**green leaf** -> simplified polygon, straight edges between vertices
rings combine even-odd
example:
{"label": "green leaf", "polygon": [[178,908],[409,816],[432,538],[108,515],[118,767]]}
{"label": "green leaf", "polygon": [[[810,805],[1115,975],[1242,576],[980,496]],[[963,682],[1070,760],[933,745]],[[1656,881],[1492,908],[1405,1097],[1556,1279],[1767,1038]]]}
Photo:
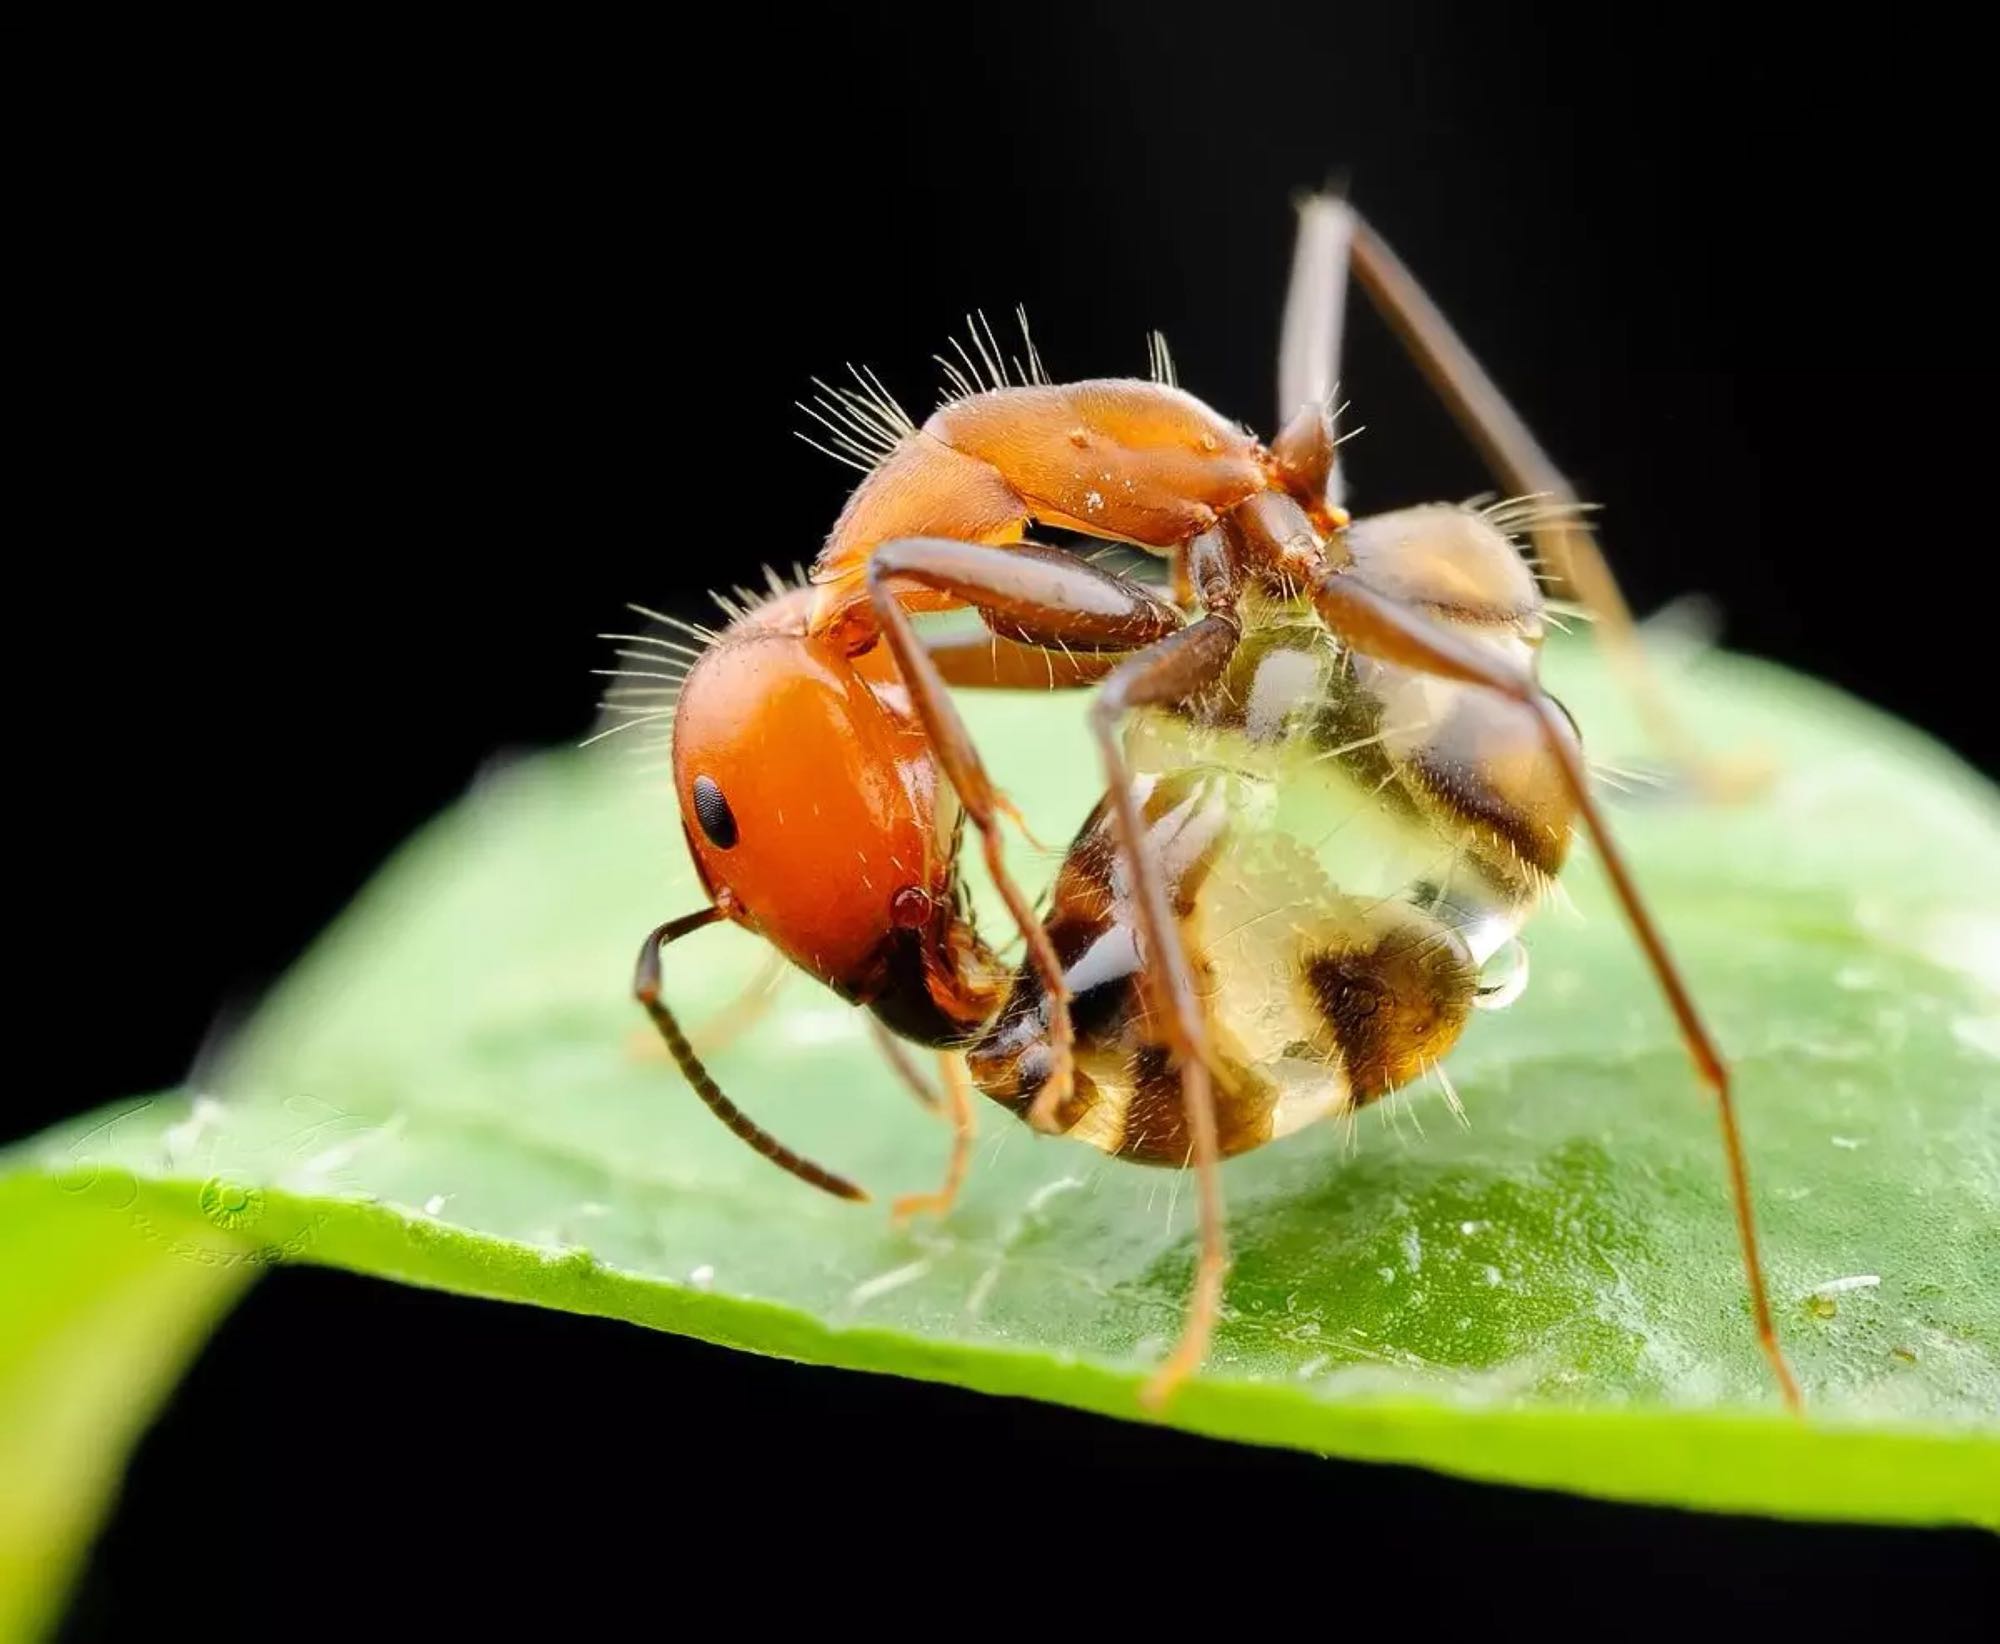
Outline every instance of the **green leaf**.
{"label": "green leaf", "polygon": [[[1712,747],[1767,749],[1781,773],[1767,798],[1732,808],[1640,799],[1617,813],[1633,859],[1736,1066],[1775,1304],[1812,1409],[1804,1424],[1781,1413],[1750,1331],[1713,1116],[1592,861],[1568,874],[1576,912],[1552,908],[1530,930],[1535,979],[1518,1005],[1476,1018],[1449,1066],[1472,1123],[1454,1125],[1436,1089],[1233,1162],[1224,1173],[1236,1262],[1214,1355],[1164,1418],[1197,1432],[1621,1498],[1803,1516],[2000,1524],[2000,813],[1992,789],[1916,734],[1821,687],[1745,661],[1711,657],[1676,687]],[[761,1027],[713,1061],[725,1089],[787,1141],[874,1190],[871,1207],[829,1201],[735,1143],[646,1039],[627,992],[632,955],[649,925],[700,905],[668,793],[611,759],[564,752],[500,771],[408,848],[271,1000],[213,1091],[118,1108],[51,1133],[15,1159],[71,1217],[134,1215],[93,1201],[111,1176],[160,1239],[196,1260],[297,1259],[642,1323],[765,1352],[1036,1397],[1139,1420],[1136,1387],[1176,1330],[1192,1267],[1192,1204],[1179,1179],[1039,1137],[989,1106],[968,1191],[948,1225],[893,1229],[886,1198],[935,1184],[948,1139],[885,1072],[853,1011],[794,977]],[[1041,839],[1069,838],[1097,788],[1076,699],[983,697],[969,705],[977,737]],[[724,929],[669,955],[669,997],[695,1021],[732,998],[761,963],[755,942]],[[1599,752],[1645,753],[1585,649],[1564,647],[1550,672]]]}
{"label": "green leaf", "polygon": [[115,1171],[73,1175],[62,1187],[31,1173],[0,1181],[0,1418],[0,1640],[27,1638],[53,1626],[67,1584],[91,1533],[116,1489],[125,1455],[188,1360],[241,1286],[242,1272],[186,1259],[146,1219],[133,1178]]}

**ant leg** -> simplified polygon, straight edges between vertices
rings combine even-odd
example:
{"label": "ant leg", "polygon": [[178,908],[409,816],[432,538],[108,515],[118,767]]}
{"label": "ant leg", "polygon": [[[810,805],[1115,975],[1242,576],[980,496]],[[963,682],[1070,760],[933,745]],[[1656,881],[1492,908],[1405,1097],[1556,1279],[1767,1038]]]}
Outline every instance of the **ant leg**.
{"label": "ant leg", "polygon": [[943,1184],[936,1192],[901,1196],[892,1203],[891,1218],[899,1224],[920,1213],[947,1214],[954,1203],[968,1168],[975,1129],[975,1117],[962,1063],[953,1053],[940,1051],[939,1062],[947,1097],[942,1100],[899,1041],[872,1013],[865,1013],[870,1036],[896,1076],[922,1107],[933,1113],[944,1113],[953,1124],[953,1140]]}
{"label": "ant leg", "polygon": [[1699,1076],[1715,1095],[1747,1282],[1759,1341],[1788,1407],[1802,1410],[1801,1394],[1776,1336],[1767,1298],[1747,1174],[1726,1061],[1701,1016],[1597,804],[1582,752],[1559,707],[1527,669],[1431,620],[1424,612],[1381,595],[1336,572],[1321,582],[1314,594],[1316,608],[1330,630],[1353,650],[1424,673],[1486,687],[1533,711],[1635,936],[1670,1007]]}
{"label": "ant leg", "polygon": [[[1278,427],[1285,428],[1307,407],[1317,410],[1331,407],[1340,369],[1346,291],[1354,217],[1341,199],[1315,194],[1298,202],[1299,223],[1283,316],[1280,342]],[[1337,505],[1342,500],[1337,476],[1331,478],[1326,500]]]}
{"label": "ant leg", "polygon": [[987,868],[1025,941],[1038,980],[1051,1004],[1050,1045],[1053,1067],[1034,1110],[1044,1129],[1073,1087],[1073,1033],[1061,965],[1035,908],[1005,868],[998,818],[1013,808],[993,785],[938,671],[898,601],[891,582],[916,583],[975,605],[1003,637],[1112,650],[1133,650],[1179,628],[1180,614],[1147,592],[1056,550],[1020,546],[1002,549],[933,538],[911,538],[885,544],[872,553],[866,574],[870,601],[942,767],[980,836]]}
{"label": "ant leg", "polygon": [[1041,690],[1070,689],[1099,682],[1123,659],[1122,654],[1037,647],[990,633],[965,638],[926,640],[926,649],[945,684],[958,687]]}
{"label": "ant leg", "polygon": [[916,1066],[901,1042],[872,1012],[864,1012],[870,1038],[899,1080],[923,1108],[934,1113],[941,1110],[941,1100],[928,1080]]}
{"label": "ant leg", "polygon": [[1220,1152],[1204,1011],[1157,864],[1144,850],[1145,830],[1117,731],[1123,715],[1132,708],[1185,701],[1215,679],[1236,651],[1240,629],[1233,618],[1212,613],[1123,663],[1106,681],[1091,704],[1090,723],[1102,757],[1131,884],[1134,913],[1144,959],[1142,970],[1152,1012],[1177,1062],[1197,1184],[1200,1248],[1194,1286],[1179,1341],[1142,1391],[1142,1400],[1156,1410],[1203,1361],[1219,1310],[1228,1261],[1220,1178]]}
{"label": "ant leg", "polygon": [[1299,225],[1282,324],[1279,363],[1279,431],[1270,448],[1276,474],[1285,489],[1304,506],[1322,536],[1331,534],[1349,523],[1343,506],[1344,479],[1337,462],[1334,394],[1340,363],[1350,247],[1355,218],[1343,201],[1329,196],[1310,196],[1299,202]]}
{"label": "ant leg", "polygon": [[[1186,699],[1215,678],[1235,652],[1240,632],[1233,618],[1212,614],[1183,629],[1178,611],[1143,589],[1052,549],[999,549],[934,539],[908,539],[878,548],[869,565],[870,592],[883,628],[953,784],[988,841],[988,860],[1000,882],[994,795],[934,666],[889,588],[895,577],[968,601],[1004,636],[1029,644],[1134,651],[1109,674],[1090,708],[1091,725],[1103,759],[1124,848],[1154,1011],[1178,1063],[1197,1179],[1201,1242],[1195,1282],[1181,1339],[1144,1390],[1145,1401],[1157,1408],[1204,1358],[1219,1308],[1228,1263],[1219,1174],[1220,1155],[1204,1014],[1157,867],[1143,849],[1144,833],[1116,729],[1129,708]],[[1042,986],[1053,1003],[1051,1041],[1062,1072],[1045,1083],[1030,1111],[1030,1120],[1046,1126],[1068,1093],[1071,1035],[1065,989],[1043,925],[1010,900]]]}
{"label": "ant leg", "polygon": [[947,1215],[954,1204],[969,1166],[976,1125],[968,1078],[962,1059],[955,1052],[941,1051],[938,1058],[954,1134],[944,1180],[937,1191],[900,1196],[892,1205],[892,1219],[900,1224],[919,1214]]}
{"label": "ant leg", "polygon": [[1578,494],[1421,285],[1367,221],[1342,201],[1320,202],[1348,216],[1351,225],[1353,269],[1359,281],[1502,484],[1516,493],[1544,498],[1554,506],[1527,527],[1539,559],[1592,612],[1607,657],[1651,734],[1715,798],[1741,797],[1757,788],[1767,773],[1758,759],[1723,760],[1702,751],[1671,706],[1647,663],[1632,614],[1589,524],[1577,516]]}

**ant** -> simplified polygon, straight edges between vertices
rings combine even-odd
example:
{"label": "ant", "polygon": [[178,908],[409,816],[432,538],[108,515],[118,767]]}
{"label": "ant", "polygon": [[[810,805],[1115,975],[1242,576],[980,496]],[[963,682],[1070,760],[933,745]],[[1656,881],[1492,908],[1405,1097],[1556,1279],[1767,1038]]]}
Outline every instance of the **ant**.
{"label": "ant", "polygon": [[[1343,198],[1304,199],[1280,346],[1280,434],[1267,446],[1181,389],[1156,334],[1152,378],[1052,383],[1027,332],[1011,377],[989,326],[945,364],[952,391],[920,429],[869,373],[806,408],[862,473],[805,582],[731,611],[723,632],[679,623],[702,647],[639,635],[652,684],[613,689],[627,724],[669,722],[682,830],[709,904],[648,934],[633,988],[695,1092],[743,1141],[802,1180],[849,1200],[862,1190],[786,1147],[726,1098],[661,997],[661,949],[710,923],[739,923],[842,997],[871,1010],[879,1036],[939,1050],[956,1132],[944,1187],[897,1203],[898,1214],[947,1210],[963,1176],[973,1122],[967,1080],[1035,1125],[1131,1159],[1196,1171],[1201,1247],[1181,1336],[1145,1390],[1155,1406],[1204,1359],[1228,1268],[1218,1162],[1322,1117],[1349,1113],[1439,1066],[1474,1006],[1518,990],[1479,981],[1561,868],[1575,828],[1587,834],[1717,1109],[1756,1332],[1787,1405],[1802,1402],[1770,1319],[1729,1073],[1594,797],[1575,726],[1536,678],[1546,601],[1510,531],[1524,529],[1545,569],[1579,596],[1660,735],[1689,753],[1640,666],[1631,619],[1570,486],[1400,260]],[[1345,510],[1332,396],[1350,267],[1516,500],[1490,509],[1435,504],[1357,520]],[[1006,869],[1000,824],[1013,808],[988,777],[948,688],[1085,686],[1106,792],[1065,856],[1044,919]],[[1390,819],[1407,864],[1443,851],[1442,867],[1391,879],[1387,898],[1337,888],[1308,852],[1255,832],[1256,791],[1282,796],[1332,782],[1351,808]],[[1011,972],[975,930],[957,867],[966,823],[1026,948]],[[1137,547],[1167,560],[1167,582],[1152,586],[1023,535],[1031,525]],[[913,614],[970,606],[989,631],[972,642],[920,638]]]}

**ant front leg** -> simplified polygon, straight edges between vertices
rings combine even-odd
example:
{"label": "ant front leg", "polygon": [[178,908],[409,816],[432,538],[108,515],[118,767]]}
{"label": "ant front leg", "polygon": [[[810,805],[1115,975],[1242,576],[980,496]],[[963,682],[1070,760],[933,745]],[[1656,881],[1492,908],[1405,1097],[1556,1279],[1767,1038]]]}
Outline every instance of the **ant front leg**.
{"label": "ant front leg", "polygon": [[955,1202],[969,1164],[976,1123],[966,1070],[960,1053],[944,1049],[936,1053],[946,1095],[941,1098],[900,1041],[874,1013],[865,1013],[871,1038],[896,1077],[925,1110],[949,1119],[954,1133],[942,1186],[934,1192],[904,1195],[892,1202],[892,1219],[899,1224],[920,1213],[947,1214]]}
{"label": "ant front leg", "polygon": [[976,1125],[969,1080],[961,1055],[945,1049],[938,1053],[939,1070],[945,1086],[948,1115],[953,1128],[952,1144],[942,1185],[933,1192],[902,1195],[891,1206],[892,1219],[900,1224],[920,1214],[947,1215],[955,1203],[969,1165]]}
{"label": "ant front leg", "polygon": [[1532,711],[1637,940],[1670,1007],[1697,1072],[1716,1098],[1744,1265],[1758,1339],[1787,1405],[1796,1412],[1803,1408],[1800,1392],[1777,1338],[1768,1303],[1745,1162],[1727,1063],[1702,1017],[1596,801],[1582,752],[1560,709],[1527,669],[1439,624],[1422,611],[1391,599],[1336,571],[1314,590],[1315,607],[1330,630],[1354,651],[1413,670],[1490,689]]}
{"label": "ant front leg", "polygon": [[870,1038],[896,1078],[925,1110],[934,1114],[943,1112],[943,1102],[926,1077],[916,1065],[899,1039],[873,1012],[863,1012]]}
{"label": "ant front leg", "polygon": [[1219,1311],[1228,1261],[1220,1178],[1220,1154],[1205,1012],[1159,868],[1144,848],[1145,830],[1118,735],[1119,722],[1130,709],[1181,702],[1199,694],[1221,674],[1237,648],[1240,630],[1234,618],[1212,613],[1122,664],[1105,682],[1090,707],[1091,726],[1100,749],[1124,853],[1152,1011],[1177,1062],[1197,1184],[1200,1246],[1195,1282],[1179,1342],[1145,1387],[1141,1398],[1155,1409],[1203,1362]]}
{"label": "ant front leg", "polygon": [[[1205,1014],[1158,866],[1144,849],[1145,833],[1117,731],[1130,709],[1185,700],[1214,682],[1236,650],[1240,631],[1234,618],[1213,613],[1183,628],[1179,612],[1147,591],[1051,549],[998,549],[932,539],[912,539],[878,549],[869,569],[871,597],[943,763],[988,843],[988,862],[1000,882],[994,794],[937,672],[887,585],[893,576],[966,600],[1006,637],[1031,645],[1133,651],[1107,676],[1089,711],[1117,817],[1152,1012],[1178,1065],[1198,1192],[1200,1246],[1195,1283],[1180,1340],[1143,1391],[1145,1401],[1156,1409],[1204,1359],[1219,1311],[1228,1262],[1220,1179],[1220,1151]],[[1045,1082],[1030,1110],[1030,1122],[1046,1129],[1069,1094],[1072,1039],[1065,983],[1045,930],[1015,894],[1009,898],[1052,1010],[1051,1038],[1061,1073]]]}
{"label": "ant front leg", "polygon": [[1030,1115],[1039,1128],[1047,1128],[1073,1087],[1073,1034],[1062,968],[1040,918],[1005,866],[998,815],[1014,810],[991,781],[940,673],[897,598],[897,584],[914,584],[967,602],[1002,638],[1033,646],[1115,652],[1137,650],[1180,628],[1180,613],[1147,591],[1058,551],[1029,545],[999,549],[944,539],[911,537],[879,546],[870,557],[866,580],[871,605],[947,778],[978,831],[989,873],[1023,936],[1030,961],[1051,1005],[1050,1046],[1053,1067]]}

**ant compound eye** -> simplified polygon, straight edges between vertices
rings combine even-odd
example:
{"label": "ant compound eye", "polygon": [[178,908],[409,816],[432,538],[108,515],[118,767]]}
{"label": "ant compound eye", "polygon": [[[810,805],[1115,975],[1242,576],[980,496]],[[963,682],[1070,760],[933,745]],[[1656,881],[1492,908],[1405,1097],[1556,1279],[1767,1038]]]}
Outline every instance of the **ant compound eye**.
{"label": "ant compound eye", "polygon": [[739,835],[736,820],[718,784],[710,776],[696,776],[692,790],[695,812],[703,833],[716,848],[726,850],[737,844]]}

